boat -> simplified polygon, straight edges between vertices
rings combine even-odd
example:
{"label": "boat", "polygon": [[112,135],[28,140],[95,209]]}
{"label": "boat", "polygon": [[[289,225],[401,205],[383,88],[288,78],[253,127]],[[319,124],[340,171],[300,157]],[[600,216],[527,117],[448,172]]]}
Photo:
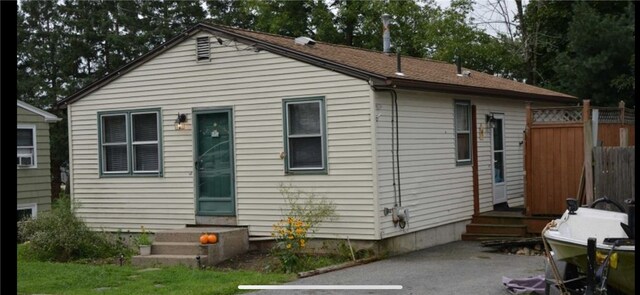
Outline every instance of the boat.
{"label": "boat", "polygon": [[[563,281],[581,281],[584,287],[580,289],[580,294],[635,294],[635,202],[631,200],[624,201],[628,204],[629,212],[625,212],[623,207],[607,198],[600,198],[592,203],[589,207],[578,207],[576,199],[567,199],[568,208],[559,219],[553,220],[542,233],[543,238],[552,250],[552,259],[572,268],[570,276],[565,270]],[[596,205],[603,202],[613,204],[620,212],[597,209]],[[588,254],[593,256],[588,260]]]}

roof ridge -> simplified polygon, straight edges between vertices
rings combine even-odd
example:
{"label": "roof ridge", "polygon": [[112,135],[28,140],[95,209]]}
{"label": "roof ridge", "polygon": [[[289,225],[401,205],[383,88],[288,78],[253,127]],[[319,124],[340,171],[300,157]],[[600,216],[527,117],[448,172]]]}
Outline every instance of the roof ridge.
{"label": "roof ridge", "polygon": [[[203,23],[210,26],[216,26],[233,30],[240,31],[269,36],[278,38],[289,39],[293,40],[297,37],[293,37],[272,33],[264,32],[241,28],[225,25],[213,23]],[[317,43],[319,43],[327,46],[344,48],[364,51],[381,54],[386,54],[382,51],[343,44],[336,44],[323,41],[319,41],[315,39],[312,39]],[[401,53],[401,58],[407,58],[446,64],[452,65],[454,64],[449,62],[423,57],[417,57],[409,55],[404,55]]]}

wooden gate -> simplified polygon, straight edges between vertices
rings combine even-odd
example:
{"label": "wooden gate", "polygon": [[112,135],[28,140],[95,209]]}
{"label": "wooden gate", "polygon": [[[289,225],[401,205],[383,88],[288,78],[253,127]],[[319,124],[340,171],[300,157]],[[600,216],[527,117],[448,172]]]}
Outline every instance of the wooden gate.
{"label": "wooden gate", "polygon": [[[591,124],[591,115],[592,111],[587,100],[582,107],[532,108],[527,104],[527,126],[525,132],[525,203],[527,215],[560,215],[566,210],[566,198],[577,198],[581,186],[588,189],[593,187],[592,182],[587,185],[582,184],[585,162],[585,149],[585,124]],[[602,146],[619,146],[621,142],[620,132],[628,134],[622,141],[626,141],[626,145],[635,145],[635,139],[633,133],[635,131],[633,113],[621,104],[621,108],[596,108],[600,112],[598,124],[598,140]],[[588,171],[589,176],[593,171]],[[591,176],[585,179],[593,179]]]}

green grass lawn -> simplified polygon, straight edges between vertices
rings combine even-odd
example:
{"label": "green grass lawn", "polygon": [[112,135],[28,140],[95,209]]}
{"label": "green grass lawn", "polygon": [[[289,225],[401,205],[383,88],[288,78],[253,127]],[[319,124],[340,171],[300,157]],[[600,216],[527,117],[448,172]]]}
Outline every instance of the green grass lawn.
{"label": "green grass lawn", "polygon": [[258,284],[263,285],[284,283],[296,279],[295,274],[266,273],[243,271],[227,271],[201,270],[181,266],[169,267],[163,267],[157,270],[138,268],[131,266],[79,264],[75,263],[58,263],[27,261],[24,256],[18,253],[18,294],[25,294],[237,294],[244,293],[236,287],[242,284]]}

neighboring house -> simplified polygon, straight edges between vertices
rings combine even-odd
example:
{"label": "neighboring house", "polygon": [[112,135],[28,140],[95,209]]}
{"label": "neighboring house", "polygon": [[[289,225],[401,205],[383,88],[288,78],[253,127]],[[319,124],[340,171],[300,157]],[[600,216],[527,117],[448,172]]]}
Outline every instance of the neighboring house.
{"label": "neighboring house", "polygon": [[17,214],[18,220],[26,216],[36,217],[39,212],[49,211],[51,207],[51,188],[49,124],[60,121],[61,119],[50,113],[30,105],[17,99]]}
{"label": "neighboring house", "polygon": [[[393,54],[310,41],[214,25],[199,24],[61,102],[68,110],[71,196],[79,205],[76,211],[92,228],[139,231],[141,224],[151,230],[179,228],[195,224],[222,224],[248,226],[251,236],[270,236],[272,225],[281,218],[284,201],[277,187],[287,183],[298,189],[326,197],[337,205],[338,221],[322,223],[315,237],[376,241],[402,236],[418,247],[458,240],[475,211],[491,211],[494,204],[507,202],[512,206],[523,205],[523,132],[525,128],[525,102],[541,105],[577,104],[575,97],[466,69],[459,73],[455,64],[403,56],[399,67]],[[402,207],[406,222],[393,222],[395,204]],[[477,189],[474,195],[474,166],[477,170]],[[392,130],[392,119],[399,125]]]}

